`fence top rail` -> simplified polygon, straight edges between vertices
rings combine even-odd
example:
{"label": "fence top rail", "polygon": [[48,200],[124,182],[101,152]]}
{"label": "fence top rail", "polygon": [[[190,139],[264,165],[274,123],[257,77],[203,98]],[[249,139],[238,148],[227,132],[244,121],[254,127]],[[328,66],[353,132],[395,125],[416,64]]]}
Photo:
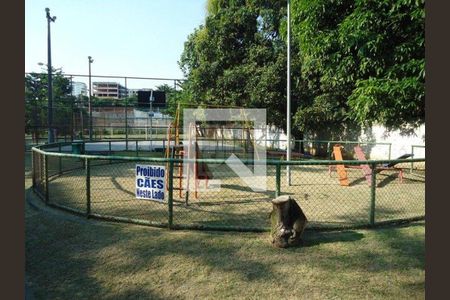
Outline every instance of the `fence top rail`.
{"label": "fence top rail", "polygon": [[[310,142],[329,143],[342,143],[365,144],[369,144],[388,145],[392,145],[392,143],[365,142],[347,141],[330,141],[308,140],[295,140],[295,142]],[[112,138],[99,140],[88,141],[90,140],[79,140],[86,144],[88,143],[102,143],[111,141],[114,142],[126,142],[126,140],[120,137],[116,138]],[[212,140],[216,141],[218,138],[197,137],[197,139],[207,141]],[[50,147],[55,146],[62,142],[56,142],[51,144],[43,144],[38,146],[46,146]],[[284,142],[287,140],[279,139],[264,139],[269,142],[274,141]],[[225,138],[220,138],[220,140],[247,140],[245,139],[231,138],[227,138],[223,137]],[[423,145],[412,145],[412,147],[426,147]],[[128,139],[128,142],[133,142],[137,139]],[[101,125],[96,127],[112,127],[110,126],[105,126]],[[162,128],[166,128],[166,124],[160,127]],[[140,128],[140,126],[133,126],[136,128]],[[141,126],[142,128],[146,128],[145,126]]]}
{"label": "fence top rail", "polygon": [[367,144],[386,145],[392,145],[392,143],[386,142],[375,142],[357,141],[346,141],[328,140],[313,140],[305,139],[303,140],[295,140],[295,142],[303,142],[322,143],[332,143],[351,144]]}
{"label": "fence top rail", "polygon": [[[75,74],[63,73],[62,75],[66,77],[89,77],[93,78],[94,77],[102,78],[106,78],[133,79],[152,80],[156,80],[177,81],[186,81],[186,79],[178,78],[169,78],[149,77],[128,76],[104,75],[97,75],[91,74],[93,75],[85,74]],[[40,74],[43,72],[25,72],[25,74],[31,74],[33,73]],[[55,74],[57,73],[52,73]]]}
{"label": "fence top rail", "polygon": [[53,142],[55,143],[38,144],[37,146],[33,146],[33,148],[44,149],[52,148],[55,147],[71,145],[71,142]]}
{"label": "fence top rail", "polygon": [[[227,162],[227,159],[181,159],[167,158],[145,157],[117,156],[99,155],[77,154],[73,154],[53,152],[47,152],[37,147],[33,147],[32,151],[45,155],[57,157],[78,158],[93,160],[107,160],[130,161],[142,161],[166,163],[172,161],[175,163],[179,162],[190,163],[200,162],[201,163],[222,164]],[[364,161],[354,160],[344,160],[340,161],[332,160],[299,160],[293,161],[271,160],[259,160],[245,159],[239,160],[245,164],[253,164],[258,165],[262,164],[273,165],[343,165],[341,164],[350,165],[366,165],[364,164],[374,165],[390,163],[400,163],[425,162],[425,157],[420,159],[411,159],[389,160],[368,160]]]}

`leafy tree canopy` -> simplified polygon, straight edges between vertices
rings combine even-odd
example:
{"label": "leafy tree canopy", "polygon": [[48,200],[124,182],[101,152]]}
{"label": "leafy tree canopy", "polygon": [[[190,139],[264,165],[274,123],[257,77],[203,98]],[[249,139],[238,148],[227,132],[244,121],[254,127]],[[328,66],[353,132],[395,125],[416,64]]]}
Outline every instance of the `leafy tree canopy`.
{"label": "leafy tree canopy", "polygon": [[301,76],[306,80],[309,97],[305,106],[298,110],[296,116],[297,124],[305,129],[312,126],[319,121],[356,122],[361,126],[370,125],[375,122],[382,124],[391,129],[400,129],[405,133],[424,122],[424,79],[424,1],[399,0],[391,1],[356,0],[358,1],[342,0],[331,1],[325,0],[293,0],[293,29],[295,41],[298,45],[301,62]]}
{"label": "leafy tree canopy", "polygon": [[[400,129],[405,133],[424,122],[424,0],[291,0],[291,96],[294,119],[293,133],[329,131],[334,128],[338,138],[374,123],[380,123],[392,129]],[[188,80],[183,85],[183,95],[189,103],[201,103],[268,108],[268,122],[285,128],[286,96],[286,1],[266,0],[208,0],[207,5],[207,16],[204,25],[199,26],[187,39],[179,64]]]}
{"label": "leafy tree canopy", "polygon": [[286,47],[280,35],[280,24],[285,16],[285,1],[267,0],[240,0],[228,1],[214,0],[207,3],[208,14],[204,25],[200,26],[189,36],[179,63],[181,68],[188,80],[184,85],[184,90],[190,99],[190,103],[204,103],[217,105],[266,108],[269,112],[268,121],[283,128],[285,121]]}
{"label": "leafy tree canopy", "polygon": [[[47,125],[48,103],[48,78],[46,73],[31,73],[25,75],[25,128],[26,132],[30,132],[32,128],[45,128]],[[54,127],[63,127],[67,125],[67,120],[70,120],[71,116],[71,108],[75,98],[71,94],[71,89],[70,80],[63,76],[61,69],[53,69],[52,83],[53,87],[53,123]]]}

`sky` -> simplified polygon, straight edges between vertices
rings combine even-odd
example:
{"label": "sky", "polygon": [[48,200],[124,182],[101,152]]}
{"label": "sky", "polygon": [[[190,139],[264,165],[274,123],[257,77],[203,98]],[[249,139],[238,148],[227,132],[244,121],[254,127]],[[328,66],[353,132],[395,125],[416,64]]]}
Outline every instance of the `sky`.
{"label": "sky", "polygon": [[[206,0],[59,0],[25,0],[25,72],[38,72],[43,69],[38,63],[47,63],[47,22],[45,8],[50,8],[50,15],[57,17],[55,22],[51,24],[51,37],[52,67],[62,68],[63,72],[69,74],[88,74],[88,55],[95,59],[91,66],[93,75],[113,75],[143,77],[174,78],[184,78],[178,64],[187,37],[195,28],[204,23],[206,12]],[[127,79],[127,88],[144,88],[163,83],[144,80],[133,80]],[[116,81],[124,84],[124,80],[100,79],[104,81]],[[73,80],[87,82],[85,78],[80,77]]]}

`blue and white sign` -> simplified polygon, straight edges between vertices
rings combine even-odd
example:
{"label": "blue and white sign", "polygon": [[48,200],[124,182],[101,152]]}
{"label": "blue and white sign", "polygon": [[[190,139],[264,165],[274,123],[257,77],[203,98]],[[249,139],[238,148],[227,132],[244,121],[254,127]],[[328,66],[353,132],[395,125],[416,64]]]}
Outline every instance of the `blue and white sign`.
{"label": "blue and white sign", "polygon": [[136,164],[136,168],[135,172],[136,176],[136,198],[140,199],[157,201],[162,202],[164,201],[165,193],[165,166],[156,166]]}

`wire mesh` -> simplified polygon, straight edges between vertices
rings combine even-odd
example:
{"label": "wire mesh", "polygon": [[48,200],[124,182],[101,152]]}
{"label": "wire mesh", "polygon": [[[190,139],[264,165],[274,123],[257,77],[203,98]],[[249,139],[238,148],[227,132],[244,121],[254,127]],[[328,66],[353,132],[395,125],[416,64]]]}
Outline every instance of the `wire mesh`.
{"label": "wire mesh", "polygon": [[281,187],[281,193],[291,195],[297,200],[307,216],[311,226],[318,227],[335,227],[368,224],[370,201],[370,189],[363,178],[360,170],[351,168],[346,169],[349,185],[347,186],[341,186],[337,173],[334,170],[330,171],[328,165],[301,165],[299,166],[290,166],[291,178],[291,186],[288,185],[286,167],[282,170]]}
{"label": "wire mesh", "polygon": [[383,170],[377,174],[376,202],[375,217],[376,222],[398,220],[412,218],[425,214],[425,174],[421,175],[409,172],[408,164],[402,164],[393,170]]}
{"label": "wire mesh", "polygon": [[[272,206],[271,201],[275,195],[275,167],[270,165],[266,171],[274,176],[267,176],[267,190],[263,192],[256,192],[245,183],[227,164],[221,163],[207,163],[206,167],[200,166],[198,168],[207,170],[209,178],[207,179],[189,180],[189,192],[186,196],[186,175],[180,173],[181,168],[175,164],[174,177],[174,201],[173,206],[174,224],[190,226],[189,225],[205,227],[252,228],[267,228],[269,224],[268,214],[269,214]],[[265,180],[262,178],[256,178],[255,180]],[[180,174],[185,178],[180,178]]]}
{"label": "wire mesh", "polygon": [[33,171],[32,169],[33,175],[33,187],[34,191],[42,197],[44,197],[45,193],[45,189],[44,166],[43,161],[44,155],[40,153],[36,152],[33,151]]}
{"label": "wire mesh", "polygon": [[[375,170],[376,183],[372,184],[361,167],[356,164],[344,165],[349,185],[342,185],[336,169],[337,161],[296,161],[289,166],[291,179],[288,185],[286,160],[269,160],[266,166],[266,176],[238,176],[230,165],[222,159],[227,156],[215,151],[203,152],[208,161],[197,160],[197,165],[193,161],[190,175],[186,174],[181,161],[173,161],[173,172],[169,172],[169,159],[164,159],[161,151],[150,151],[145,141],[130,142],[128,152],[123,141],[112,142],[85,143],[86,154],[101,154],[105,157],[88,157],[90,162],[87,169],[86,158],[71,155],[61,156],[53,152],[71,153],[73,147],[66,143],[41,146],[46,152],[33,151],[33,166],[34,190],[44,198],[46,192],[45,171],[47,166],[49,203],[86,213],[90,202],[90,214],[102,217],[115,217],[123,220],[138,221],[164,226],[171,220],[174,227],[223,228],[234,230],[267,230],[269,226],[269,214],[272,209],[271,200],[278,195],[290,195],[297,201],[309,220],[309,226],[315,228],[335,228],[371,225],[373,215],[375,223],[421,217],[425,216],[425,159],[414,161],[415,170],[411,172],[409,162],[401,163],[390,169],[379,168]],[[167,185],[164,202],[136,199],[136,164],[166,167],[166,171],[172,179],[172,186]],[[247,183],[267,184],[265,191],[254,191]],[[251,173],[255,169],[250,162],[246,165]],[[244,159],[252,155],[238,153]],[[169,198],[169,189],[173,194],[173,198]],[[277,167],[281,172],[277,177]],[[104,155],[113,153],[114,157]],[[119,154],[127,156],[122,159]]]}
{"label": "wire mesh", "polygon": [[[86,185],[85,166],[84,159],[75,157],[60,157],[48,155],[47,156],[49,163],[49,174],[51,172],[52,176],[49,176],[48,189],[49,187],[49,204],[52,204],[63,207],[68,208],[81,213],[85,213],[86,209]],[[58,171],[61,166],[61,172]]]}
{"label": "wire mesh", "polygon": [[353,159],[355,156],[355,152],[354,147],[359,145],[365,154],[367,159],[391,159],[391,143],[374,142],[352,141],[339,141],[305,140],[295,140],[293,144],[295,149],[302,149],[305,154],[309,156],[322,158],[333,159],[333,147],[336,145],[340,145],[344,159]]}
{"label": "wire mesh", "polygon": [[[168,217],[167,202],[158,202],[136,198],[136,191],[135,176],[136,164],[148,164],[148,162],[143,162],[135,161],[131,162],[125,161],[114,161],[111,163],[107,160],[97,160],[91,165],[90,180],[91,212],[98,215],[113,216],[121,218],[132,219],[163,224],[167,222]],[[151,165],[165,166],[165,163],[160,163],[152,162]]]}

